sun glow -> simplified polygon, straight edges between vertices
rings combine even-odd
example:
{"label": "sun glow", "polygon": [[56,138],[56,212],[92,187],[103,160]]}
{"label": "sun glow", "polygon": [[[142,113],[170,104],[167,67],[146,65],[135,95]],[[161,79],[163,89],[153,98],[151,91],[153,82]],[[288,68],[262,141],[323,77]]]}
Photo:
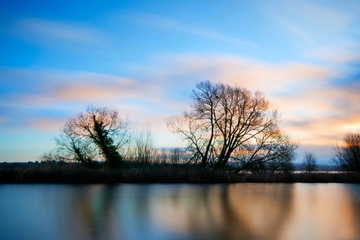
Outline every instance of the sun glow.
{"label": "sun glow", "polygon": [[345,132],[347,133],[352,132],[360,132],[360,122],[356,124],[345,124],[340,126],[340,129]]}

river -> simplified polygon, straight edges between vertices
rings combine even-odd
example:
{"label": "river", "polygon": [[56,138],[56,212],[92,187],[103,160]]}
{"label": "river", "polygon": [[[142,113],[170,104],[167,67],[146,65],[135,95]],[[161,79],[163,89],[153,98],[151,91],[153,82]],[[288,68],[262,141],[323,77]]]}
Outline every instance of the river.
{"label": "river", "polygon": [[226,184],[204,185],[174,184],[151,184],[147,185],[129,184],[101,185],[64,185],[46,184],[22,185],[10,184],[0,185],[0,239],[5,240],[82,239],[145,239],[182,239],[291,239],[360,239],[360,184],[262,184],[250,183],[248,184]]}

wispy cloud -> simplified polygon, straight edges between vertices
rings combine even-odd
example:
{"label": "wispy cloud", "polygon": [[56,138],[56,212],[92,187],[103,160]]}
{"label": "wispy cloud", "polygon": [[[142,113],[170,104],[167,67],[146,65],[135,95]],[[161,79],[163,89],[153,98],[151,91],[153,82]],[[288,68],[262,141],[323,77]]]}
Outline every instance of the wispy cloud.
{"label": "wispy cloud", "polygon": [[[148,78],[149,72],[139,69],[145,77],[141,79],[133,79],[124,77],[90,72],[54,71],[41,72],[17,69],[9,69],[0,71],[0,78],[9,90],[1,96],[0,106],[55,111],[54,108],[76,108],[61,118],[43,115],[26,117],[13,114],[13,118],[22,118],[20,125],[43,130],[58,130],[63,120],[84,109],[84,106],[92,103],[103,106],[114,107],[136,121],[148,124],[158,133],[170,139],[171,133],[166,129],[165,120],[169,115],[180,114],[188,106],[190,94],[196,83],[207,79],[249,89],[262,91],[270,101],[271,106],[280,111],[282,129],[301,144],[307,145],[311,144],[327,146],[331,156],[331,147],[342,139],[343,133],[360,127],[360,110],[357,103],[360,102],[360,86],[358,81],[342,83],[342,79],[350,77],[349,73],[325,66],[300,62],[269,63],[255,60],[226,55],[183,55],[163,57],[155,63],[156,67],[151,69],[152,76]],[[176,99],[174,95],[182,95],[182,100]],[[26,83],[26,91],[21,87]]]}
{"label": "wispy cloud", "polygon": [[52,40],[63,41],[75,43],[86,44],[100,44],[104,42],[103,33],[90,25],[84,23],[78,22],[74,22],[56,21],[45,19],[28,18],[26,19],[22,19],[18,21],[17,26],[20,32],[20,34],[29,39],[41,39],[45,41]]}
{"label": "wispy cloud", "polygon": [[360,44],[357,42],[352,41],[348,41],[343,43],[338,44],[335,46],[324,46],[309,50],[304,53],[304,56],[310,59],[320,60],[326,62],[337,64],[344,64],[349,63],[360,62]]}
{"label": "wispy cloud", "polygon": [[40,117],[38,118],[33,118],[26,121],[23,125],[27,128],[31,129],[35,129],[43,131],[52,131],[61,129],[64,125],[64,124],[67,119],[63,118],[58,118]]}
{"label": "wispy cloud", "polygon": [[238,38],[225,35],[218,32],[202,28],[195,27],[173,19],[161,16],[148,14],[142,14],[136,13],[138,14],[134,14],[128,15],[128,18],[135,22],[145,25],[175,31],[179,31],[185,33],[192,34],[224,42],[252,47],[258,46],[253,42],[249,41]]}
{"label": "wispy cloud", "polygon": [[166,60],[170,65],[166,69],[173,69],[169,75],[181,75],[186,76],[190,75],[195,76],[200,80],[205,78],[232,84],[234,84],[249,88],[253,90],[257,90],[266,89],[267,93],[273,94],[286,91],[290,88],[303,88],[310,84],[322,85],[325,80],[338,75],[333,70],[320,65],[315,65],[296,62],[289,62],[274,64],[234,56],[224,55],[203,56],[197,55],[170,56],[170,60]]}
{"label": "wispy cloud", "polygon": [[316,45],[333,42],[339,40],[339,34],[343,33],[351,28],[354,22],[358,21],[359,17],[358,13],[359,9],[359,5],[355,1],[351,1],[338,7],[338,5],[327,2],[327,4],[322,4],[318,2],[294,0],[295,1],[282,1],[275,5],[271,3],[259,5],[263,8],[265,15],[269,16],[269,19],[278,25],[282,31],[286,32],[288,37],[296,44],[302,44],[306,43],[312,45]]}
{"label": "wispy cloud", "polygon": [[[39,106],[43,104],[47,105],[62,102],[84,102],[105,101],[117,99],[138,99],[151,100],[153,96],[158,96],[161,89],[157,84],[150,83],[143,81],[116,76],[89,72],[55,71],[42,71],[42,72],[17,69],[8,70],[4,71],[0,71],[0,76],[6,76],[7,84],[14,89],[5,94],[1,102],[6,103],[10,98],[14,102],[21,102],[26,104]],[[21,92],[16,93],[17,88],[27,82],[33,82],[33,85],[27,85],[26,92]]]}
{"label": "wispy cloud", "polygon": [[8,119],[4,117],[0,117],[0,124],[2,124],[8,122]]}
{"label": "wispy cloud", "polygon": [[179,79],[191,76],[199,81],[208,79],[264,92],[273,107],[279,110],[282,116],[281,123],[285,132],[300,142],[300,144],[333,145],[342,137],[345,132],[360,126],[360,109],[356,103],[360,101],[360,85],[356,82],[352,85],[339,83],[339,79],[349,77],[347,72],[341,72],[326,66],[296,62],[287,62],[274,64],[230,56],[190,56],[172,57],[166,61],[172,64],[167,77]]}
{"label": "wispy cloud", "polygon": [[[118,76],[94,73],[90,72],[78,72],[53,70],[45,71],[34,71],[19,69],[0,69],[0,79],[4,79],[0,84],[0,86],[7,86],[8,90],[2,94],[0,101],[0,108],[8,109],[12,109],[9,118],[4,119],[3,123],[0,118],[0,123],[7,125],[11,123],[11,127],[25,127],[43,130],[49,130],[56,131],[64,123],[66,119],[85,109],[86,105],[93,104],[118,109],[122,116],[128,116],[133,120],[142,123],[147,122],[156,123],[154,127],[159,131],[159,126],[163,125],[161,129],[165,128],[165,116],[163,121],[159,121],[159,116],[164,116],[163,111],[171,108],[171,100],[166,100],[164,92],[166,89],[165,82],[159,82],[155,79],[151,81],[132,79]],[[61,116],[55,117],[50,113],[62,112]],[[24,110],[31,112],[31,115],[24,114]],[[27,89],[21,89],[23,85]]]}

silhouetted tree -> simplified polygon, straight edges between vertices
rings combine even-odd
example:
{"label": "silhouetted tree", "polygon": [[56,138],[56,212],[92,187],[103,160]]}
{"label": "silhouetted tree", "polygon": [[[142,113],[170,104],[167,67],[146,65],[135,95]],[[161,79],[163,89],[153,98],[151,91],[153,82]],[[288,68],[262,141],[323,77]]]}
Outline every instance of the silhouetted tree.
{"label": "silhouetted tree", "polygon": [[184,153],[182,152],[181,148],[172,148],[171,150],[170,148],[169,156],[171,163],[176,164],[180,163],[181,158]]}
{"label": "silhouetted tree", "polygon": [[140,131],[137,136],[135,140],[135,157],[138,162],[145,163],[150,163],[154,158],[156,150],[153,143],[153,138],[150,131],[148,130],[146,131]]}
{"label": "silhouetted tree", "polygon": [[303,167],[306,172],[310,173],[316,171],[318,169],[317,160],[316,156],[312,153],[310,153],[306,152],[305,155],[303,162]]}
{"label": "silhouetted tree", "polygon": [[339,167],[343,170],[345,171],[354,172],[360,173],[360,134],[358,133],[349,133],[344,136],[343,140],[343,144],[341,146],[337,145],[334,150],[335,150],[335,155],[333,159],[333,160],[337,165]]}
{"label": "silhouetted tree", "polygon": [[89,165],[99,153],[110,167],[120,167],[122,160],[122,155],[118,152],[120,148],[130,140],[128,132],[128,122],[121,119],[120,118],[116,110],[110,110],[106,108],[98,108],[93,106],[89,106],[85,113],[80,113],[77,117],[73,118],[66,122],[65,127],[62,129],[60,137],[56,139],[59,152],[65,155],[69,159],[81,162]]}
{"label": "silhouetted tree", "polygon": [[230,161],[240,161],[243,168],[250,168],[256,165],[265,167],[268,162],[272,160],[279,159],[281,155],[285,158],[285,153],[289,152],[289,157],[297,146],[295,144],[291,144],[287,137],[283,136],[278,129],[278,115],[276,111],[269,111],[268,107],[269,103],[260,92],[253,93],[247,89],[221,84],[213,84],[208,81],[198,83],[192,95],[193,102],[191,106],[193,110],[190,112],[185,112],[183,116],[170,118],[167,125],[174,131],[182,135],[185,141],[188,143],[189,149],[193,154],[192,160],[196,161],[200,160],[204,167],[212,163],[217,168],[223,168]]}
{"label": "silhouetted tree", "polygon": [[[43,154],[39,157],[39,161],[43,163],[46,162],[64,162],[69,160],[62,155],[60,155],[55,152],[48,152]],[[37,160],[36,162],[38,162]]]}
{"label": "silhouetted tree", "polygon": [[162,163],[166,164],[168,162],[169,158],[169,152],[166,148],[162,148],[158,150],[155,158],[155,162],[158,163]]}
{"label": "silhouetted tree", "polygon": [[65,159],[69,161],[77,161],[87,165],[91,164],[96,155],[96,150],[92,144],[90,139],[83,137],[76,136],[73,131],[69,131],[69,128],[65,127],[61,131],[61,133],[59,137],[55,139],[57,146],[57,156],[61,156]]}
{"label": "silhouetted tree", "polygon": [[236,150],[233,158],[240,163],[239,171],[245,170],[249,170],[257,172],[261,171],[265,171],[278,172],[278,171],[287,172],[292,171],[293,167],[294,154],[297,147],[297,145],[291,141],[287,136],[282,135],[276,124],[272,126],[273,127],[262,132],[256,136],[248,143],[241,146]]}
{"label": "silhouetted tree", "polygon": [[187,159],[187,155],[185,149],[176,147],[174,148],[163,148],[157,151],[156,158],[156,162],[160,163],[169,164],[169,163],[174,164],[182,164],[184,159]]}

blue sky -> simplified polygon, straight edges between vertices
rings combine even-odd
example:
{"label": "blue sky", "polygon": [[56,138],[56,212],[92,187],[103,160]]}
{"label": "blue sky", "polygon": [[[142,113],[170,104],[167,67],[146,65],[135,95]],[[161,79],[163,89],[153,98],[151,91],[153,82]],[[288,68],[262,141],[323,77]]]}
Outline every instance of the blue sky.
{"label": "blue sky", "polygon": [[333,1],[245,1],[86,1],[13,1],[1,0],[0,8],[0,161],[35,161],[43,153],[54,148],[54,140],[65,121],[83,110],[90,104],[118,109],[122,116],[129,118],[135,128],[149,128],[152,132],[157,147],[181,146],[181,141],[166,128],[166,118],[180,114],[189,107],[191,91],[199,81],[208,80],[262,91],[269,100],[272,107],[281,113],[281,129],[298,143],[297,159],[301,162],[305,151],[314,152],[322,163],[330,163],[333,147],[341,142],[342,137],[347,131],[360,131],[360,2],[355,0]]}

